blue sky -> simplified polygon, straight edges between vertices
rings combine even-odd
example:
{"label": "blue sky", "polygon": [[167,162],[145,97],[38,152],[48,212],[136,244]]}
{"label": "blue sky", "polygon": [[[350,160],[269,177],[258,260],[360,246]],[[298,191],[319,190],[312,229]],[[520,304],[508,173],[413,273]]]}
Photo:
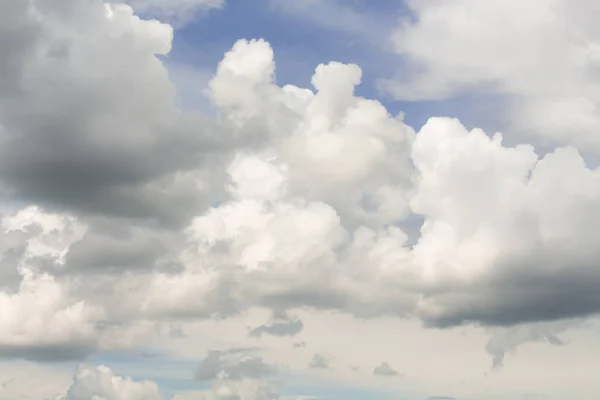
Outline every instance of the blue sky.
{"label": "blue sky", "polygon": [[[450,116],[458,118],[468,127],[479,127],[493,131],[500,129],[498,117],[499,101],[491,96],[484,97],[480,94],[461,95],[451,100],[406,102],[394,100],[376,89],[378,79],[397,76],[402,70],[402,59],[390,50],[389,36],[401,17],[411,16],[401,1],[389,0],[368,1],[364,0],[344,1],[340,0],[324,2],[327,6],[314,5],[299,9],[285,4],[283,0],[232,0],[221,9],[212,10],[199,16],[190,23],[177,29],[172,50],[167,60],[167,65],[185,66],[195,69],[201,79],[207,80],[224,54],[239,39],[263,38],[271,44],[275,52],[277,81],[280,85],[287,84],[312,88],[310,80],[317,64],[333,61],[358,64],[363,72],[362,84],[357,88],[357,94],[367,98],[375,98],[382,102],[392,115],[403,111],[407,123],[418,130],[431,116]],[[199,93],[188,88],[190,76],[178,77],[174,73],[174,81],[179,83],[179,92],[184,96],[184,103],[197,105]]]}

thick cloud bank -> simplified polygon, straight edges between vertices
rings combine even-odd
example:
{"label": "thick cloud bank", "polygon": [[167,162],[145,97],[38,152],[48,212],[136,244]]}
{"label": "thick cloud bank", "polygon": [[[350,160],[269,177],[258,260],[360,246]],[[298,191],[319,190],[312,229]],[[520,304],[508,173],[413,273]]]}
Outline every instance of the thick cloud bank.
{"label": "thick cloud bank", "polygon": [[[430,326],[445,327],[476,323],[492,327],[567,320],[600,312],[599,273],[600,237],[594,233],[600,221],[600,171],[588,167],[575,147],[560,147],[541,157],[531,145],[504,146],[501,135],[466,129],[457,119],[432,118],[417,133],[377,101],[359,97],[353,92],[361,80],[361,67],[334,62],[316,67],[311,89],[277,85],[273,50],[264,40],[240,40],[226,53],[209,85],[210,98],[221,114],[215,119],[180,111],[173,105],[174,88],[158,56],[170,52],[173,30],[167,25],[138,18],[127,5],[92,0],[10,2],[0,19],[0,148],[0,278],[0,356],[41,360],[78,359],[100,349],[127,348],[155,330],[157,322],[229,316],[255,306],[272,309],[275,320],[250,331],[250,335],[293,335],[303,329],[302,322],[293,318],[293,310],[302,307],[337,310],[365,318],[385,315],[418,318]],[[104,370],[83,370],[78,381],[111,382],[132,395],[117,397],[104,383],[74,384],[69,399],[92,387],[106,399],[151,398],[155,386],[118,380]],[[502,362],[502,339],[489,348]],[[221,354],[214,354],[210,365],[222,365]],[[553,332],[525,337],[553,337]]]}

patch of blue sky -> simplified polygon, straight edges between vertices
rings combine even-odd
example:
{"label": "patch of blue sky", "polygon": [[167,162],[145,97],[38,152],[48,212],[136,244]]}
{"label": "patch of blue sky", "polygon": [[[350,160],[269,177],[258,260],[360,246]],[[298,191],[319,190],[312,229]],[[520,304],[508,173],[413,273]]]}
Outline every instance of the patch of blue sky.
{"label": "patch of blue sky", "polygon": [[300,386],[293,386],[287,385],[283,394],[286,398],[297,398],[327,400],[362,400],[366,399],[373,400],[413,400],[418,398],[396,393],[381,392],[373,390],[352,387],[332,386],[320,386],[316,387],[299,385]]}
{"label": "patch of blue sky", "polygon": [[[201,71],[196,74],[208,80],[226,51],[239,39],[263,38],[271,44],[275,52],[277,80],[279,84],[292,84],[302,87],[311,87],[310,81],[317,64],[333,61],[359,64],[363,70],[363,82],[357,90],[359,95],[371,98],[376,97],[375,82],[379,77],[389,75],[393,70],[396,57],[384,48],[388,34],[397,19],[387,10],[377,9],[369,14],[357,11],[344,3],[339,7],[333,1],[322,2],[328,6],[309,6],[302,8],[286,6],[282,0],[262,0],[252,1],[230,0],[222,10],[213,10],[187,25],[177,30],[172,51],[166,61],[174,70],[186,66],[190,77],[189,68]],[[184,82],[176,82],[178,88],[186,90]]]}
{"label": "patch of blue sky", "polygon": [[376,90],[378,79],[402,75],[403,60],[391,51],[389,37],[399,19],[411,15],[402,2],[395,0],[335,0],[321,1],[290,2],[286,0],[229,0],[224,8],[211,11],[201,15],[189,24],[177,29],[172,52],[166,60],[180,95],[181,103],[190,108],[210,109],[209,103],[202,92],[224,54],[239,39],[263,38],[271,44],[275,52],[277,81],[280,85],[289,84],[312,88],[310,81],[317,64],[333,61],[359,64],[363,71],[363,80],[357,91],[358,95],[368,98],[376,98],[386,106],[391,114],[404,113],[406,122],[417,130],[432,116],[453,116],[458,118],[470,128],[477,126],[492,132],[502,129],[500,115],[501,99],[472,94],[463,95],[453,99],[441,101],[418,101],[414,102],[396,101]]}
{"label": "patch of blue sky", "polygon": [[180,29],[177,32],[171,57],[180,62],[214,70],[217,63],[237,39],[263,38],[271,43],[276,53],[277,75],[279,83],[289,83],[307,87],[316,65],[334,60],[342,62],[354,62],[368,69],[380,64],[378,68],[384,68],[388,63],[370,63],[369,60],[380,59],[383,45],[389,31],[395,25],[395,19],[385,15],[379,17],[358,13],[346,5],[338,7],[335,1],[317,2],[312,4],[327,4],[322,6],[314,5],[303,7],[290,5],[282,0],[262,0],[252,1],[230,0],[222,10],[215,10]]}

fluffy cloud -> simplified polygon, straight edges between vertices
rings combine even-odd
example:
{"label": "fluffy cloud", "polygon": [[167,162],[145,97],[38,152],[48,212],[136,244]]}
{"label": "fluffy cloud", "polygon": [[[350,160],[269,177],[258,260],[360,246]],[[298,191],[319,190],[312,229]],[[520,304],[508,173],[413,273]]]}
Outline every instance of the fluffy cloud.
{"label": "fluffy cloud", "polygon": [[157,383],[149,381],[136,382],[130,378],[126,378],[114,375],[110,368],[103,366],[81,365],[75,374],[73,382],[66,395],[62,400],[86,400],[90,399],[99,400],[162,400]]}
{"label": "fluffy cloud", "polygon": [[169,25],[139,19],[130,7],[122,4],[106,4],[99,0],[82,2],[70,1],[35,1],[9,7],[3,13],[1,50],[6,61],[0,64],[0,84],[3,89],[0,96],[0,178],[12,198],[71,212],[130,218],[142,218],[170,223],[180,221],[201,203],[197,195],[203,183],[197,174],[185,174],[201,165],[202,153],[210,147],[211,124],[182,114],[173,106],[174,88],[162,63],[156,56],[170,52],[173,30]]}
{"label": "fluffy cloud", "polygon": [[[491,140],[480,131],[468,132],[455,121],[432,120],[422,129],[413,150],[413,157],[420,172],[419,193],[413,200],[413,209],[427,216],[420,239],[413,252],[422,268],[430,274],[430,279],[445,281],[440,292],[422,299],[420,309],[424,318],[438,325],[451,325],[471,320],[493,325],[575,317],[597,311],[589,283],[595,281],[594,264],[596,241],[590,230],[598,215],[591,210],[599,204],[598,170],[589,170],[574,148],[559,148],[539,160],[530,146],[502,148],[500,135]],[[570,291],[577,290],[566,298],[564,290]]]}
{"label": "fluffy cloud", "polygon": [[[146,380],[142,381],[135,381],[130,378],[115,375],[111,369],[103,365],[97,366],[85,364],[79,366],[72,383],[65,396],[61,396],[58,400],[165,400],[155,382]],[[224,380],[216,382],[211,391],[185,392],[176,395],[170,400],[274,400],[279,398],[274,386],[261,381],[247,380],[236,382]]]}
{"label": "fluffy cloud", "polygon": [[250,354],[252,349],[233,349],[225,352],[219,351],[210,351],[204,359],[200,363],[195,374],[195,378],[202,381],[210,381],[218,378],[228,380],[261,379],[271,377],[277,374],[278,368],[265,362],[262,357]]}
{"label": "fluffy cloud", "polygon": [[79,358],[95,349],[95,323],[104,319],[103,310],[90,306],[82,300],[69,295],[66,289],[52,276],[39,270],[36,261],[52,258],[59,260],[67,253],[69,245],[81,236],[83,228],[72,218],[56,215],[42,213],[36,208],[26,208],[13,215],[6,216],[0,220],[3,236],[10,240],[4,242],[7,247],[0,261],[9,255],[3,268],[16,276],[16,284],[13,290],[0,291],[0,323],[2,327],[0,335],[0,355],[11,357],[18,356],[31,359],[53,360],[63,358]]}
{"label": "fluffy cloud", "polygon": [[[24,1],[7,7],[2,14],[0,49],[4,55],[0,66],[0,174],[1,199],[0,260],[2,323],[0,346],[5,356],[48,359],[81,357],[106,342],[124,342],[114,330],[133,321],[122,319],[124,313],[135,313],[136,296],[118,297],[149,280],[153,270],[171,272],[178,270],[177,256],[183,233],[171,228],[188,224],[188,219],[207,207],[213,199],[205,193],[217,194],[225,183],[216,179],[221,164],[218,148],[229,146],[226,132],[215,121],[182,113],[173,106],[174,88],[158,55],[169,53],[174,30],[169,25],[139,19],[127,5],[99,1]],[[114,281],[114,277],[138,270],[137,279]],[[109,337],[100,340],[100,332],[110,332]],[[210,175],[205,164],[210,159]],[[218,129],[223,135],[212,135]]]}
{"label": "fluffy cloud", "polygon": [[600,125],[596,109],[600,101],[598,73],[598,43],[600,31],[594,21],[599,8],[595,2],[588,0],[567,1],[561,0],[520,2],[516,0],[505,1],[501,0],[483,3],[474,0],[430,1],[406,0],[411,16],[403,19],[392,38],[395,49],[410,67],[408,75],[387,82],[383,87],[400,99],[443,99],[470,92],[500,95],[507,100],[506,128],[510,130],[539,135],[543,143],[575,144],[597,153],[600,147],[596,132]]}
{"label": "fluffy cloud", "polygon": [[[138,18],[127,5],[69,1],[23,2],[9,6],[0,18],[0,50],[7,56],[0,63],[0,183],[3,197],[0,242],[0,355],[35,359],[80,358],[95,350],[128,347],[156,329],[157,322],[230,316],[258,306],[275,312],[273,322],[254,328],[254,335],[299,333],[303,322],[289,316],[302,307],[335,310],[366,318],[387,315],[417,318],[429,326],[446,327],[475,323],[494,327],[537,326],[524,332],[496,330],[487,349],[498,361],[522,342],[556,338],[556,329],[534,325],[590,316],[600,311],[598,260],[600,240],[594,231],[600,222],[600,170],[589,169],[576,147],[560,147],[541,157],[531,145],[505,146],[499,133],[491,137],[479,129],[468,131],[457,119],[433,118],[417,133],[378,102],[354,94],[363,76],[359,66],[334,62],[316,66],[311,89],[276,84],[274,52],[265,40],[240,40],[226,53],[209,85],[210,98],[220,112],[216,119],[181,112],[173,106],[174,89],[158,56],[169,53],[173,32],[171,26]],[[223,372],[231,382],[273,372],[259,357],[230,361],[232,354],[210,353],[198,370],[198,379],[213,379]],[[247,398],[239,392],[223,390],[221,398]],[[438,2],[423,2],[423,15]],[[415,216],[424,219],[423,226],[414,227]],[[404,26],[409,33],[426,25]],[[315,356],[315,366],[327,359]]]}

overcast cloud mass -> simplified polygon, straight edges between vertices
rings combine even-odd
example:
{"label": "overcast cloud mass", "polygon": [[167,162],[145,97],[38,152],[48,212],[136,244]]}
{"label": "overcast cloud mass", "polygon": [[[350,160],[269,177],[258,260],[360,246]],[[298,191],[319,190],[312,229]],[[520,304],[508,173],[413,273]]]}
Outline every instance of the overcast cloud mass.
{"label": "overcast cloud mass", "polygon": [[[296,14],[307,29],[328,26],[317,10],[336,8],[347,17],[331,24],[329,33],[357,40],[368,31],[368,44],[398,63],[394,73],[368,78],[380,91],[364,98],[358,93],[366,74],[358,63],[332,60],[314,64],[311,81],[302,87],[277,81],[277,53],[266,37],[239,37],[212,67],[209,82],[190,82],[187,90],[206,96],[212,111],[179,108],[172,49],[178,37],[236,4],[210,0],[133,0],[122,3],[99,0],[0,0],[0,381],[0,398],[83,400],[257,400],[318,397],[346,400],[348,390],[368,390],[367,398],[422,399],[525,399],[586,398],[600,388],[586,371],[597,370],[600,348],[596,329],[600,307],[600,135],[600,50],[599,5],[592,1],[410,0],[396,3],[397,25],[369,30],[377,12],[358,2],[311,0],[281,12],[283,4],[256,2],[259,12],[284,19]],[[433,116],[422,126],[410,126],[393,102],[451,101],[465,95],[499,99],[498,114],[505,134],[473,127],[451,116]],[[553,364],[560,371],[557,353],[570,360],[569,370],[545,387]],[[156,349],[161,356],[137,362],[132,353]]]}

